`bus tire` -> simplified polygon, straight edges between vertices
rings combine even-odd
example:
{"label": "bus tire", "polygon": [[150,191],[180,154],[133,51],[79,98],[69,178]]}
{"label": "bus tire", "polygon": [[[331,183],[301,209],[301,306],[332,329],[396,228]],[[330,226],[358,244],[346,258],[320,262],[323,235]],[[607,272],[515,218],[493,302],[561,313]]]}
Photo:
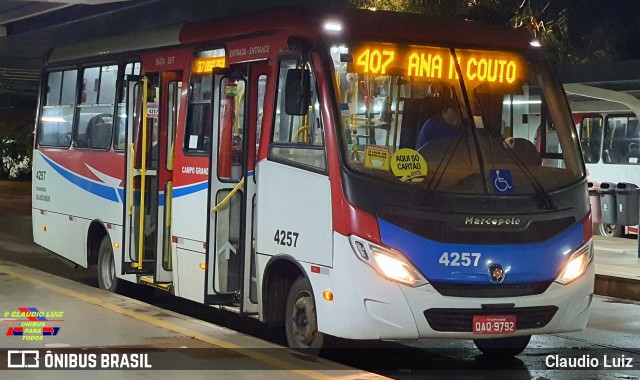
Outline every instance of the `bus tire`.
{"label": "bus tire", "polygon": [[527,346],[531,338],[530,334],[529,336],[521,336],[505,338],[485,339],[480,339],[474,340],[474,343],[479,350],[486,356],[490,358],[507,358],[515,356],[523,352]]}
{"label": "bus tire", "polygon": [[116,277],[115,262],[110,240],[108,236],[104,236],[99,246],[97,268],[99,288],[113,292],[116,292],[118,288],[118,278]]}
{"label": "bus tire", "polygon": [[625,227],[621,225],[616,225],[603,223],[599,223],[598,230],[601,236],[610,237],[622,237],[624,233]]}
{"label": "bus tire", "polygon": [[286,304],[285,319],[285,329],[287,341],[290,348],[297,349],[305,349],[305,352],[317,356],[325,345],[326,335],[317,330],[317,317],[315,303],[315,298],[309,281],[304,277],[298,277],[292,285],[289,291]]}

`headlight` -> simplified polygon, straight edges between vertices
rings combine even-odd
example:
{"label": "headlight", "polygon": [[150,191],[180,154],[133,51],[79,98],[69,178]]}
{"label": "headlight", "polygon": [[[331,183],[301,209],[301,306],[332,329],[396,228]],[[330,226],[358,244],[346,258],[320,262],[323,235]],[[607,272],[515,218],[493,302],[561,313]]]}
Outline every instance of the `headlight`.
{"label": "headlight", "polygon": [[396,282],[413,287],[424,285],[428,282],[401,252],[392,249],[380,246],[359,238],[352,235],[350,241],[355,254],[359,259],[372,267],[381,276]]}
{"label": "headlight", "polygon": [[590,240],[590,242],[583,246],[573,253],[565,265],[559,276],[557,277],[556,282],[565,285],[570,283],[581,276],[586,270],[593,257],[593,246]]}

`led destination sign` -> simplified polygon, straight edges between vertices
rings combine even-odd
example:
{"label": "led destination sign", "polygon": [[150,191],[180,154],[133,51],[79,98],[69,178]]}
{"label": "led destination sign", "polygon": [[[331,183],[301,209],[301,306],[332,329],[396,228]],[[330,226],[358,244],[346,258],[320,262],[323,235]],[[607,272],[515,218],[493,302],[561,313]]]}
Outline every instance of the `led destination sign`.
{"label": "led destination sign", "polygon": [[[355,49],[353,56],[353,69],[359,73],[378,75],[400,75],[416,78],[450,80],[457,80],[458,76],[454,60],[448,49],[431,47],[403,47],[387,44],[369,44]],[[467,50],[456,50],[457,59],[465,81],[478,82],[484,82],[507,85],[516,83],[524,77],[522,61],[519,57],[513,54],[498,52]]]}
{"label": "led destination sign", "polygon": [[198,57],[193,60],[192,70],[194,74],[210,74],[214,68],[225,68],[225,57]]}

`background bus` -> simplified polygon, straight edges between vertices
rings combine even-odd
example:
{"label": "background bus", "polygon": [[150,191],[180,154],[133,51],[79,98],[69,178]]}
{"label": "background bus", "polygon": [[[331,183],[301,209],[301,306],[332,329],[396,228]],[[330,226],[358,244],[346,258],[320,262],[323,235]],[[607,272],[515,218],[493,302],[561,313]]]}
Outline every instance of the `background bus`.
{"label": "background bus", "polygon": [[[44,70],[34,154],[33,220],[35,242],[82,266],[97,266],[100,287],[114,291],[121,281],[151,285],[188,299],[284,326],[289,346],[316,350],[329,345],[333,336],[352,339],[413,339],[438,337],[472,339],[485,354],[514,355],[525,349],[532,334],[580,330],[586,325],[595,280],[586,178],[574,127],[564,94],[544,57],[525,32],[415,15],[366,11],[347,11],[337,14],[300,9],[281,9],[55,49]],[[444,100],[455,103],[462,118],[453,136],[416,147],[416,138],[424,121],[440,112]]]}
{"label": "background bus", "polygon": [[[640,100],[627,93],[591,86],[570,84],[566,90],[571,93],[570,100],[574,118],[580,137],[581,146],[589,180],[592,184],[592,193],[600,189],[600,185],[604,183],[615,188],[618,183],[626,183],[629,188],[640,186],[640,171],[634,166],[640,164],[640,128],[637,115],[640,110]],[[594,221],[595,230],[602,236],[620,237],[626,234],[636,235],[638,231],[637,220],[637,206],[621,210],[624,214],[619,218],[614,214],[608,219],[605,210],[605,221],[602,220],[602,204],[599,198],[592,206],[596,209]],[[626,213],[634,214],[634,218],[627,217]]]}

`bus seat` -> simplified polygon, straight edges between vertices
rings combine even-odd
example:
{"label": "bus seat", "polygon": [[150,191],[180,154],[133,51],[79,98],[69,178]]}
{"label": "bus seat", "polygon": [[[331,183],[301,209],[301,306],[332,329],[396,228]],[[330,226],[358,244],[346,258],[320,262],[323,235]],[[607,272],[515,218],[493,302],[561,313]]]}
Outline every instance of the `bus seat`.
{"label": "bus seat", "polygon": [[426,98],[406,99],[404,101],[399,148],[409,148],[414,149],[421,129],[426,120],[440,112],[442,100],[438,97],[424,97]]}
{"label": "bus seat", "polygon": [[455,138],[442,138],[433,140],[426,143],[417,150],[429,164],[438,163],[442,161],[444,157],[451,157],[450,162],[452,164],[465,164],[470,165],[474,162],[468,142],[466,138],[462,136],[461,140],[454,150]]}
{"label": "bus seat", "polygon": [[102,115],[97,115],[90,119],[87,128],[87,137],[88,147],[92,149],[105,149],[109,148],[111,140],[111,135],[112,123],[106,123],[102,117]]}
{"label": "bus seat", "polygon": [[497,134],[486,128],[477,128],[476,131],[478,139],[478,142],[482,148],[482,151],[486,158],[485,159],[493,163],[498,163],[502,164],[511,162],[512,160],[507,151],[502,138],[499,133]]}
{"label": "bus seat", "polygon": [[622,156],[613,149],[611,148],[605,148],[603,151],[602,158],[603,156],[603,161],[606,163],[614,163],[612,164],[618,163],[622,160]]}
{"label": "bus seat", "polygon": [[610,158],[615,159],[614,156],[618,159],[616,162],[620,162],[626,153],[628,149],[628,144],[626,139],[624,126],[618,123],[611,127],[611,133],[609,138],[608,145],[610,152]]}
{"label": "bus seat", "polygon": [[640,163],[640,145],[637,143],[631,143],[630,142],[628,151],[624,158],[625,163]]}
{"label": "bus seat", "polygon": [[629,120],[627,128],[627,136],[630,138],[636,139],[640,138],[640,129],[638,124],[638,120]]}
{"label": "bus seat", "polygon": [[69,133],[64,133],[66,134],[58,134],[53,137],[50,144],[56,146],[64,147],[68,147],[69,146],[71,141],[71,137]]}
{"label": "bus seat", "polygon": [[541,157],[534,144],[530,141],[524,138],[515,138],[514,143],[513,150],[516,155],[524,164],[529,165],[541,165],[542,162]]}
{"label": "bus seat", "polygon": [[595,145],[591,140],[582,141],[581,148],[584,159],[586,163],[593,163],[598,162],[599,158],[599,147]]}

